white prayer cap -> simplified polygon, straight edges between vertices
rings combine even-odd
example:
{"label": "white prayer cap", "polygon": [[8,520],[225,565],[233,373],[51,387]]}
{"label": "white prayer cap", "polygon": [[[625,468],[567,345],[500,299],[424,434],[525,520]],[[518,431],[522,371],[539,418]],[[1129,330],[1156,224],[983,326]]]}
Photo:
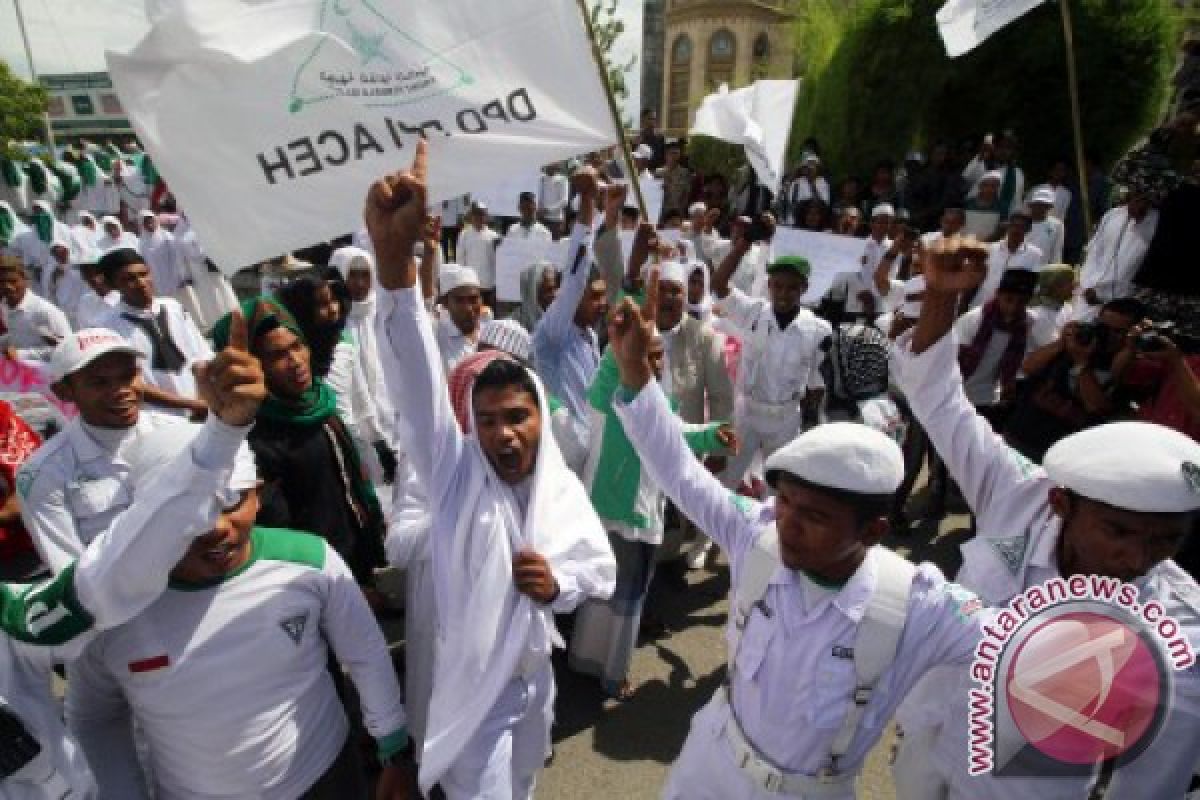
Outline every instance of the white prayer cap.
{"label": "white prayer cap", "polygon": [[815,153],[810,151],[806,151],[803,156],[801,164],[806,165],[815,163],[820,164],[820,157]]}
{"label": "white prayer cap", "polygon": [[107,215],[102,217],[101,222],[101,226],[115,225],[121,228],[121,222],[116,216]]}
{"label": "white prayer cap", "polygon": [[440,287],[443,296],[457,289],[467,287],[480,288],[481,284],[475,270],[471,268],[452,263],[443,264],[440,274]]}
{"label": "white prayer cap", "polygon": [[676,283],[686,287],[687,283],[687,264],[679,260],[670,260],[663,262],[660,266],[659,279],[660,283]]}
{"label": "white prayer cap", "polygon": [[632,155],[634,159],[643,160],[653,160],[654,156],[653,148],[646,144],[640,144],[634,151]]}
{"label": "white prayer cap", "polygon": [[[161,426],[135,438],[124,457],[130,468],[130,478],[136,500],[137,494],[154,480],[181,452],[190,447],[204,427],[200,424],[182,421]],[[255,487],[258,483],[257,467],[254,456],[247,443],[243,441],[238,450],[228,482],[217,494],[223,509],[237,505],[238,493]]]}
{"label": "white prayer cap", "polygon": [[695,247],[694,243],[688,239],[682,238],[675,244],[679,251],[679,261],[686,262],[696,261]]}
{"label": "white prayer cap", "polygon": [[111,330],[102,328],[88,328],[73,333],[61,341],[52,353],[48,366],[48,378],[51,384],[58,383],[68,376],[84,368],[102,356],[116,352],[128,354],[138,358],[144,357],[140,350],[119,334]]}
{"label": "white prayer cap", "polygon": [[1084,497],[1122,509],[1146,513],[1181,513],[1200,509],[1200,444],[1180,432],[1152,423],[1130,421],[1100,425],[1066,437],[1050,448],[1043,461],[1044,470],[1055,483]]}
{"label": "white prayer cap", "polygon": [[510,319],[492,319],[484,322],[480,331],[479,342],[481,346],[485,345],[504,352],[526,362],[530,360],[532,352],[532,340],[530,335],[517,321]]}
{"label": "white prayer cap", "polygon": [[889,203],[882,203],[873,207],[871,218],[874,219],[880,218],[885,216],[894,217],[896,213],[894,206]]}
{"label": "white prayer cap", "polygon": [[706,213],[708,209],[706,203],[698,201],[689,205],[688,212],[689,216]]}
{"label": "white prayer cap", "polygon": [[95,216],[90,212],[85,210],[78,212],[78,219],[80,223],[86,220],[91,220],[94,224],[95,220]]}
{"label": "white prayer cap", "polygon": [[779,472],[783,472],[813,485],[862,494],[889,495],[896,491],[904,478],[904,458],[899,446],[887,436],[862,424],[846,422],[835,422],[821,425],[801,435],[769,457],[765,465],[769,484],[774,485]]}
{"label": "white prayer cap", "polygon": [[32,207],[35,211],[40,210],[53,217],[54,215],[53,207],[47,202],[39,200],[32,203]]}
{"label": "white prayer cap", "polygon": [[347,246],[336,249],[330,256],[328,264],[337,270],[344,278],[348,276],[349,272],[356,270],[365,270],[374,274],[374,259],[370,252],[362,248]]}
{"label": "white prayer cap", "polygon": [[144,210],[139,214],[140,219],[148,219],[146,218],[156,219],[157,217],[154,211],[148,210]]}
{"label": "white prayer cap", "polygon": [[986,172],[979,180],[980,185],[985,182],[993,181],[999,184],[1003,182],[1003,173],[997,170]]}
{"label": "white prayer cap", "polygon": [[1054,189],[1048,186],[1038,186],[1032,193],[1029,202],[1031,204],[1039,204],[1054,205],[1056,198]]}
{"label": "white prayer cap", "polygon": [[484,213],[488,213],[488,207],[485,202],[478,201],[474,201],[471,206],[471,211],[476,211]]}

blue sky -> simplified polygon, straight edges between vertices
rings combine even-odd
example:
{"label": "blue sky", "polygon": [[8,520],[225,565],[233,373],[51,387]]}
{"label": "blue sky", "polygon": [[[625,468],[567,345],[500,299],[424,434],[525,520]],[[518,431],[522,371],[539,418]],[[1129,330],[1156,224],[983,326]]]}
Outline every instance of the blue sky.
{"label": "blue sky", "polygon": [[[20,0],[29,32],[36,68],[41,74],[99,71],[104,69],[104,53],[106,49],[124,50],[136,43],[144,34],[147,26],[143,3],[138,0]],[[19,75],[28,78],[29,72],[17,25],[14,0],[0,0],[0,57]],[[628,33],[618,45],[625,57],[641,50],[641,0],[620,0],[620,14],[625,18]],[[634,117],[640,101],[640,62],[628,82],[633,90],[627,104]]]}

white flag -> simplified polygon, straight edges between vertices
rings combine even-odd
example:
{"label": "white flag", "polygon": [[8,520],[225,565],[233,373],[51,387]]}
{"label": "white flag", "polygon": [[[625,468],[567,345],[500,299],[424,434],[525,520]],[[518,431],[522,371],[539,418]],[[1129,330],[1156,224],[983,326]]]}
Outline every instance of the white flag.
{"label": "white flag", "polygon": [[949,57],[954,58],[967,53],[1009,23],[1042,4],[1046,0],[949,0],[936,14],[936,20]]}
{"label": "white flag", "polygon": [[795,107],[798,80],[758,80],[751,86],[731,91],[723,84],[717,93],[707,96],[697,111],[691,134],[707,135],[730,143],[743,145],[747,159],[756,172],[760,184],[774,192],[778,192],[783,175],[785,153]]}
{"label": "white flag", "polygon": [[429,197],[431,204],[500,182],[553,161],[611,145],[618,140],[576,0],[442,0],[416,3],[404,0],[173,0],[156,4],[158,17],[146,37],[127,54],[108,53],[109,69],[122,102],[142,142],[192,222],[213,260],[228,271],[361,228],[364,196],[372,180],[410,164],[418,135],[430,142]]}

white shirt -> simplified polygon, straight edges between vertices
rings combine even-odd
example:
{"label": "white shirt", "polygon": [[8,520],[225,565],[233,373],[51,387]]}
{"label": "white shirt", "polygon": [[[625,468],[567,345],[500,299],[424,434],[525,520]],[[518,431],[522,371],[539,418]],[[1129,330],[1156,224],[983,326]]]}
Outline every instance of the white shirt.
{"label": "white shirt", "polygon": [[324,381],[335,394],[338,414],[354,436],[362,443],[369,444],[385,439],[380,429],[374,404],[362,370],[356,343],[344,339],[336,344],[328,374],[324,377]]}
{"label": "white shirt", "polygon": [[22,519],[44,563],[56,574],[80,556],[86,546],[109,526],[114,518],[132,503],[132,486],[129,479],[129,465],[123,456],[130,446],[141,437],[165,425],[183,423],[178,417],[142,410],[136,425],[128,429],[101,429],[88,426],[81,417],[75,418],[57,435],[46,441],[18,470],[18,484],[24,484],[21,511]]}
{"label": "white shirt", "polygon": [[[730,654],[733,706],[743,732],[759,753],[786,771],[812,775],[828,764],[829,749],[853,700],[856,678],[853,659],[838,656],[851,648],[867,602],[877,583],[878,560],[873,550],[847,583],[837,591],[820,591],[800,572],[778,567],[759,609],[751,615],[743,631],[739,651]],[[681,512],[712,537],[730,559],[733,583],[738,581],[746,557],[763,528],[774,520],[774,507],[735,497],[688,451],[661,389],[652,382],[627,403],[619,394],[613,406],[646,469]],[[938,665],[970,663],[984,616],[964,614],[957,599],[963,593],[945,582],[937,568],[926,563],[917,568],[897,656],[876,687],[866,713],[840,768],[847,773],[857,772],[888,723],[896,707],[919,678]],[[714,721],[706,709],[695,725]],[[731,619],[728,640],[735,641]]]}
{"label": "white shirt", "polygon": [[1045,220],[1032,222],[1025,241],[1038,248],[1043,254],[1042,265],[1062,263],[1065,237],[1065,228],[1062,221],[1052,216],[1048,216]]}
{"label": "white shirt", "polygon": [[[121,334],[143,353],[142,374],[147,383],[187,398],[197,398],[196,386],[191,367],[197,362],[211,359],[214,355],[211,345],[204,338],[178,302],[172,298],[156,297],[150,310],[136,309],[122,302],[113,311],[103,325]],[[187,361],[179,372],[153,369],[153,350],[151,341],[141,328],[128,320],[122,315],[127,314],[144,318],[152,316],[156,322],[163,308],[167,313],[167,325],[173,339]]]}
{"label": "white shirt", "polygon": [[[999,370],[1000,364],[1011,338],[1009,333],[999,330],[995,330],[975,371],[965,382],[965,391],[970,402],[976,406],[987,406],[995,404],[1000,400],[1003,387],[1000,380]],[[954,329],[956,337],[961,345],[966,346],[972,342],[979,331],[982,322],[983,310],[980,306],[966,312],[955,322]],[[1026,339],[1026,355],[1036,347],[1031,329]],[[1027,312],[1027,325],[1032,329],[1033,321],[1031,313]]]}
{"label": "white shirt", "polygon": [[781,329],[769,301],[751,298],[736,288],[717,304],[726,319],[737,328],[743,347],[738,376],[738,404],[743,413],[764,428],[780,430],[793,423],[800,413],[800,404],[810,388],[824,388],[819,368],[825,357],[820,345],[832,330],[829,324],[802,307],[786,329]]}
{"label": "white shirt", "polygon": [[[885,254],[892,248],[893,243],[891,239],[885,237],[881,242],[872,237],[868,237],[865,243],[863,255],[860,261],[862,276],[869,282],[873,282],[874,275]],[[892,266],[889,278],[895,278],[895,270],[899,267],[898,260]]]}
{"label": "white shirt", "polygon": [[375,327],[376,320],[375,297],[373,291],[366,300],[354,303],[347,318],[346,332],[351,335],[355,343],[355,352],[367,389],[366,401],[374,410],[374,417],[380,432],[391,446],[396,446],[395,420],[383,377],[378,351]]}
{"label": "white shirt", "polygon": [[89,288],[82,278],[78,266],[73,263],[63,264],[55,263],[52,267],[43,271],[43,297],[55,304],[66,316],[74,328],[78,329],[77,314],[78,305],[82,296]]}
{"label": "white shirt", "polygon": [[113,797],[138,797],[138,779],[120,768],[137,761],[128,736],[125,759],[112,757],[119,747],[111,731],[125,729],[132,711],[150,755],[157,797],[167,800],[210,798],[289,800],[305,793],[335,761],[350,729],[328,669],[330,653],[350,672],[360,699],[365,727],[378,740],[400,731],[405,721],[399,686],[383,634],[347,566],[328,544],[314,535],[258,528],[251,534],[252,558],[241,570],[208,587],[175,583],[136,619],[99,637],[72,668],[67,705],[68,722],[88,754],[103,794]]}
{"label": "white shirt", "polygon": [[1144,260],[1157,229],[1159,214],[1158,210],[1150,209],[1141,221],[1134,220],[1124,205],[1109,211],[1101,220],[1094,235],[1087,248],[1087,255],[1080,276],[1080,290],[1094,289],[1102,301],[1128,296],[1133,293],[1133,281]]}
{"label": "white shirt", "polygon": [[120,301],[120,294],[116,291],[111,291],[103,297],[100,296],[88,286],[80,296],[76,309],[76,323],[77,329],[102,326],[105,319],[113,310]]}
{"label": "white shirt", "polygon": [[460,233],[456,247],[456,260],[460,265],[470,267],[476,271],[482,288],[486,290],[495,289],[495,251],[500,235],[486,226],[480,230],[471,225],[465,225]]}
{"label": "white shirt", "polygon": [[1070,189],[1062,185],[1053,187],[1055,194],[1055,200],[1052,212],[1052,215],[1061,221],[1065,221],[1071,204],[1073,199],[1073,194]]}
{"label": "white shirt", "polygon": [[[1024,589],[1060,575],[1055,552],[1063,523],[1049,504],[1049,492],[1055,485],[1042,469],[1003,445],[988,422],[974,413],[957,380],[957,337],[947,336],[919,356],[911,352],[911,339],[899,339],[892,355],[893,374],[918,419],[960,488],[977,520],[975,536],[962,546],[964,563],[957,579],[990,606],[1003,606]],[[941,674],[928,696],[931,706],[914,716],[947,724],[933,753],[940,772],[952,781],[951,798],[1074,800],[1088,796],[1091,776],[1055,779],[971,777],[966,774],[967,676],[965,668]],[[1174,694],[1166,702],[1167,720],[1150,749],[1116,771],[1109,796],[1137,798],[1182,797],[1197,761],[1196,742],[1200,740],[1200,668],[1174,672]],[[1200,587],[1173,562],[1165,560],[1137,581],[1143,609],[1150,598],[1158,601],[1170,617],[1178,621],[1195,649],[1200,648]]]}
{"label": "white shirt", "polygon": [[540,180],[539,189],[539,207],[544,213],[547,219],[555,221],[562,221],[563,213],[569,198],[569,181],[565,175],[543,175]]}
{"label": "white shirt", "polygon": [[34,360],[48,360],[57,343],[71,334],[71,326],[65,314],[51,302],[38,296],[27,288],[21,301],[14,307],[10,307],[7,302],[0,302],[0,314],[8,332],[0,336],[0,346],[9,346],[15,349],[19,357]]}
{"label": "white shirt", "polygon": [[[74,798],[94,798],[96,789],[82,753],[63,727],[61,705],[50,693],[52,666],[78,656],[99,631],[117,626],[140,613],[161,593],[167,573],[183,555],[196,532],[211,529],[217,515],[215,495],[228,481],[230,467],[248,429],[233,429],[213,417],[186,451],[166,467],[171,478],[151,485],[158,490],[142,498],[115,521],[111,532],[93,544],[79,560],[69,582],[65,574],[17,597],[16,586],[0,585],[5,608],[9,610],[0,639],[0,703],[11,706],[41,746]],[[50,795],[43,786],[0,780],[0,797],[4,800],[57,800],[64,795],[61,790]],[[42,620],[56,618],[58,622],[32,630],[36,607]],[[91,619],[77,612],[82,607]],[[22,642],[9,634],[20,634]]]}
{"label": "white shirt", "polygon": [[122,249],[126,248],[138,250],[140,246],[139,239],[132,233],[127,231],[123,231],[116,237],[111,237],[105,232],[101,234],[96,243],[96,249],[102,255],[107,252],[114,249]]}
{"label": "white shirt", "polygon": [[551,242],[552,236],[548,228],[540,222],[534,221],[532,225],[527,228],[519,222],[514,223],[507,228],[506,238]]}
{"label": "white shirt", "polygon": [[470,336],[466,335],[455,325],[448,312],[440,308],[434,317],[436,321],[435,331],[437,343],[442,357],[444,373],[447,377],[464,357],[476,352],[478,344],[479,328]]}
{"label": "white shirt", "polygon": [[859,295],[865,291],[870,292],[875,299],[874,313],[879,314],[895,310],[903,301],[904,282],[889,280],[889,290],[886,296],[880,294],[873,276],[865,276],[861,271],[840,273],[834,277],[826,296],[838,299],[844,298],[845,302],[844,310],[848,314],[856,315],[866,313],[866,308]]}
{"label": "white shirt", "polygon": [[803,222],[801,210],[806,203],[816,197],[826,206],[830,206],[830,188],[827,180],[821,175],[812,180],[799,175],[790,185],[788,189],[789,205],[789,223],[794,226],[798,226]]}
{"label": "white shirt", "polygon": [[139,240],[139,251],[150,269],[156,293],[163,296],[173,297],[182,284],[185,278],[179,264],[173,235],[159,227],[151,233],[142,235]]}
{"label": "white shirt", "polygon": [[987,266],[987,276],[972,300],[971,307],[978,308],[990,301],[994,296],[1005,271],[1009,269],[1023,269],[1038,272],[1045,263],[1042,251],[1026,241],[1022,242],[1015,251],[1010,249],[1006,239],[990,244]]}

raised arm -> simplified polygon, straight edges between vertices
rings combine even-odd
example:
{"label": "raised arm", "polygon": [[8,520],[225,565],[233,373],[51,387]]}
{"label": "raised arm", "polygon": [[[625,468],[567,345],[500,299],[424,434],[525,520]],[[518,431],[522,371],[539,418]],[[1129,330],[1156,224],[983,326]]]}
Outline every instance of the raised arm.
{"label": "raised arm", "polygon": [[562,274],[562,284],[554,300],[546,310],[534,331],[535,339],[549,344],[564,338],[572,333],[576,311],[588,285],[594,247],[594,231],[592,225],[594,217],[596,199],[600,185],[594,169],[584,166],[571,177],[579,195],[580,213],[571,233]]}
{"label": "raised arm", "polygon": [[364,218],[376,253],[378,275],[382,289],[378,300],[376,331],[380,363],[398,425],[407,431],[405,444],[414,469],[435,504],[454,479],[465,441],[453,414],[436,339],[419,284],[415,244],[421,240],[425,223],[427,158],[425,141],[419,140],[412,169],[382,178],[369,189]]}
{"label": "raised arm", "polygon": [[747,252],[751,249],[752,245],[745,233],[747,227],[740,218],[732,226],[730,248],[715,271],[712,280],[712,289],[718,298],[723,299],[730,294],[730,281]]}

